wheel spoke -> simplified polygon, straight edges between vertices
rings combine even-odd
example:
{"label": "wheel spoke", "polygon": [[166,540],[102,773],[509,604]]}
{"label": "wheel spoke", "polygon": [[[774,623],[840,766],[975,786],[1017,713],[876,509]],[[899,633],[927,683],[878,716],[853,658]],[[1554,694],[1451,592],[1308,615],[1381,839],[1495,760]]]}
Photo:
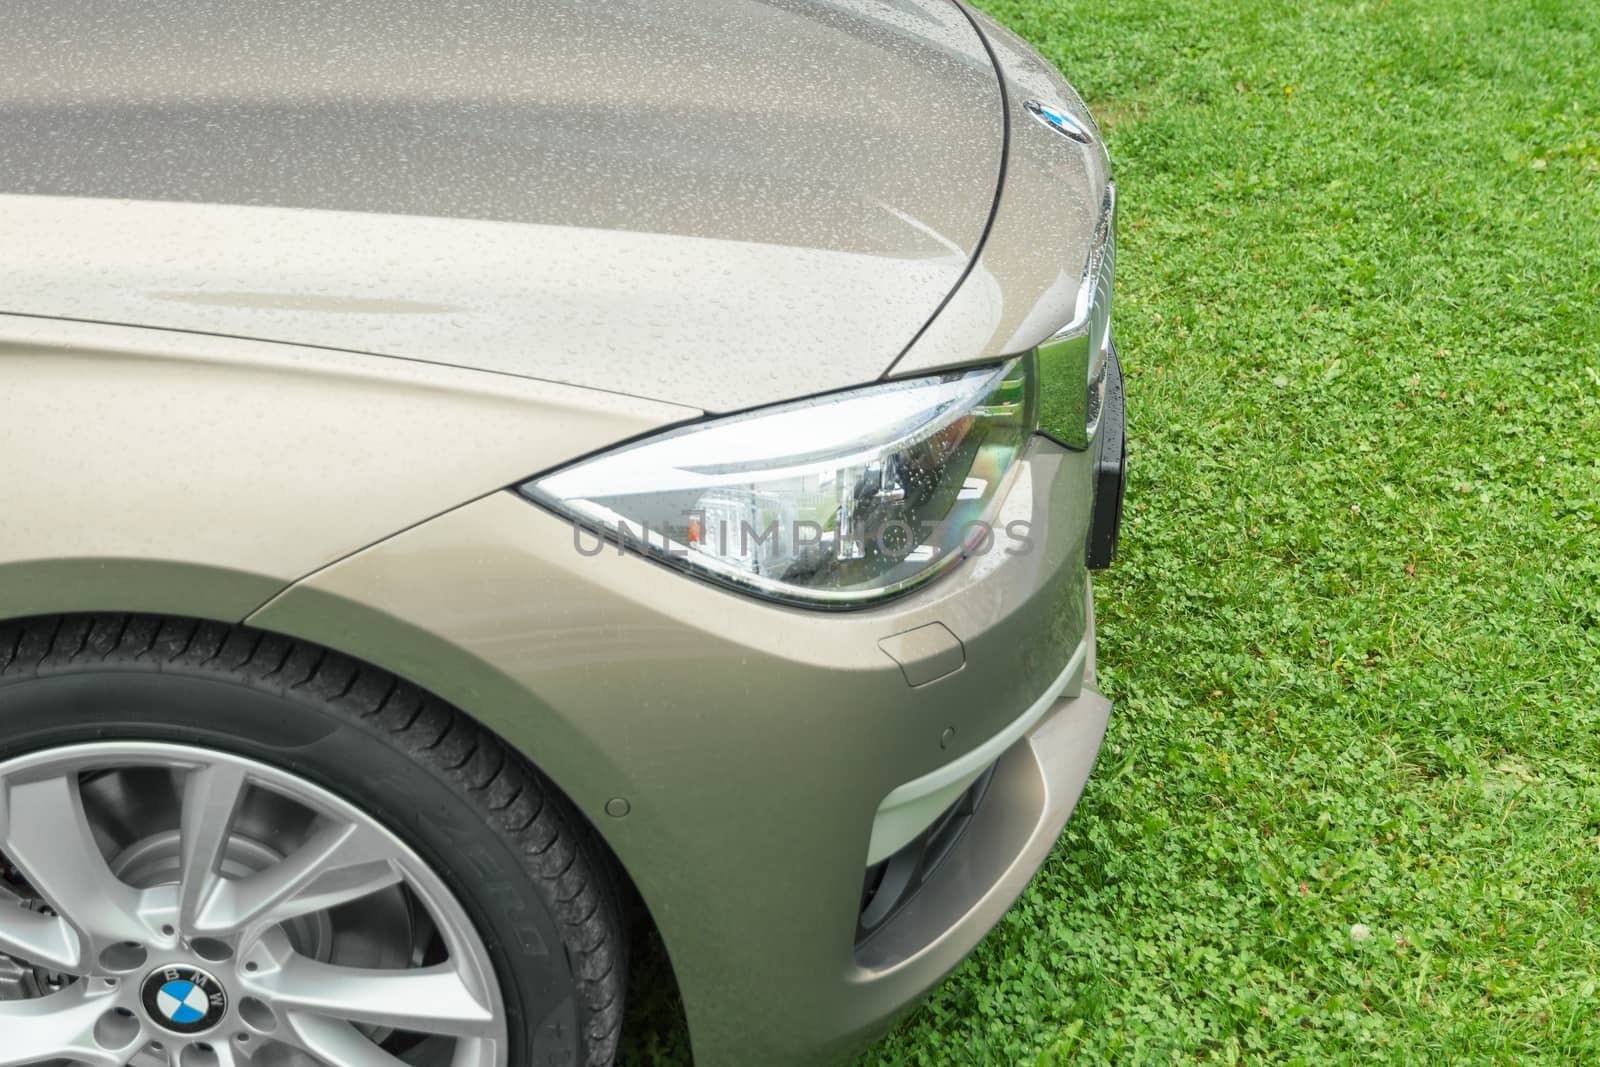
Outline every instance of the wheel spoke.
{"label": "wheel spoke", "polygon": [[82,965],[81,939],[68,923],[59,917],[42,914],[19,906],[0,905],[0,952],[38,966],[66,973],[77,972]]}
{"label": "wheel spoke", "polygon": [[467,1037],[491,1035],[495,1022],[493,1012],[475,997],[451,965],[404,970],[374,970],[331,965],[293,954],[277,970],[264,973],[252,985],[255,994],[285,1014],[301,1014],[423,1033]]}
{"label": "wheel spoke", "polygon": [[308,840],[280,862],[245,879],[219,881],[190,929],[203,934],[222,934],[279,923],[356,900],[398,883],[402,877],[390,860],[390,849],[378,834],[353,824],[329,824],[314,832]]}
{"label": "wheel spoke", "polygon": [[217,763],[190,770],[184,781],[180,830],[182,859],[179,896],[179,920],[184,929],[192,929],[204,902],[220,883],[220,868],[227,847],[234,817],[246,786],[246,776],[243,768],[231,763]]}
{"label": "wheel spoke", "polygon": [[305,1013],[292,1013],[284,1019],[289,1033],[279,1038],[280,1042],[307,1053],[328,1067],[407,1067],[401,1060],[379,1047],[348,1022]]}
{"label": "wheel spoke", "polygon": [[229,1041],[219,1039],[212,1043],[212,1061],[213,1067],[245,1067],[253,1061],[251,1055],[243,1049],[239,1048]]}
{"label": "wheel spoke", "polygon": [[104,1050],[93,1038],[94,1026],[111,1004],[85,992],[81,982],[47,997],[0,1002],[0,1067],[19,1067],[61,1060],[90,1067],[122,1067],[127,1049],[119,1053]]}
{"label": "wheel spoke", "polygon": [[[11,785],[6,791],[0,850],[55,911],[90,942],[90,952],[119,941],[144,941],[152,937],[151,929],[140,916],[142,893],[114,877],[93,836],[83,805],[76,773]],[[93,959],[80,949],[78,967]]]}

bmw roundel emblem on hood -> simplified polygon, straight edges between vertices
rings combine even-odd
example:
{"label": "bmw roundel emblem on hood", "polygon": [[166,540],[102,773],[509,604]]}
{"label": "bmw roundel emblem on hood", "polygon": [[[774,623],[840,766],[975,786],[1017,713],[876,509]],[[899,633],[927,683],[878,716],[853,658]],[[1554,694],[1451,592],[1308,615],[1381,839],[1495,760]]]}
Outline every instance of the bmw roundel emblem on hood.
{"label": "bmw roundel emblem on hood", "polygon": [[187,966],[171,966],[155,971],[145,979],[141,992],[141,1000],[151,1019],[166,1030],[181,1034],[199,1034],[216,1026],[227,1012],[227,997],[219,982],[207,972]]}
{"label": "bmw roundel emblem on hood", "polygon": [[1024,103],[1024,108],[1044,125],[1080,143],[1088,144],[1092,142],[1092,134],[1083,124],[1066,112],[1043,104],[1033,99]]}

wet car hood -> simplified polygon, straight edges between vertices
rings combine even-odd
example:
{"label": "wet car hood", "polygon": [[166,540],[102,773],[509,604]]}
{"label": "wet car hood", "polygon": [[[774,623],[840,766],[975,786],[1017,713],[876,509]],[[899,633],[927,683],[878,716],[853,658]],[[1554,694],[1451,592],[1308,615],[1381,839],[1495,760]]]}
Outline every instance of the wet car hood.
{"label": "wet car hood", "polygon": [[0,311],[236,335],[468,366],[728,410],[870,381],[892,364],[956,285],[979,244],[997,194],[1004,144],[1004,111],[997,76],[981,39],[954,0],[493,0],[466,6],[427,0],[342,0],[296,5],[170,0],[107,6],[96,0],[24,0],[10,7],[0,55]]}

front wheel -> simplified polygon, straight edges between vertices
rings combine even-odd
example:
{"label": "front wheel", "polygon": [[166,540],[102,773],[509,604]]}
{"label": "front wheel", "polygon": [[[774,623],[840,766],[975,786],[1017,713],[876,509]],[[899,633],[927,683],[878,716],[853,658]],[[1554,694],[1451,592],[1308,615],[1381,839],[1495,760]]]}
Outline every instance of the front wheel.
{"label": "front wheel", "polygon": [[610,1065],[620,1029],[625,960],[616,893],[593,833],[547,780],[466,716],[402,681],[334,653],[246,628],[160,617],[43,618],[0,627],[0,1067],[59,1063],[119,1067],[520,1067],[525,1064]]}

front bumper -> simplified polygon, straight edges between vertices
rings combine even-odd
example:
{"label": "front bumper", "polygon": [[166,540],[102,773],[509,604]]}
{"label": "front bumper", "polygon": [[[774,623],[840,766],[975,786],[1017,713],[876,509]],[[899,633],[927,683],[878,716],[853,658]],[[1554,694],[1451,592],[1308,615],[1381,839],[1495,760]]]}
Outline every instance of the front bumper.
{"label": "front bumper", "polygon": [[[1027,522],[1032,550],[1011,554],[998,546],[916,593],[871,610],[834,615],[779,607],[707,585],[632,554],[579,555],[570,525],[508,493],[496,493],[399,535],[302,581],[250,619],[255,626],[303,637],[377,663],[454,702],[508,739],[559,784],[600,830],[639,889],[666,943],[688,1014],[698,1064],[813,1063],[838,1059],[876,1034],[966,955],[1021,891],[1048,852],[1082,789],[1105,728],[1109,705],[1093,688],[1093,618],[1086,562],[1095,455],[1069,451],[1041,436],[1030,447],[1004,504],[998,525]],[[857,935],[875,813],[898,787],[925,779],[1000,735],[1057,683],[1079,649],[1081,662],[1037,721],[999,755],[986,799],[926,884],[863,942]],[[936,624],[956,639],[960,658],[897,661],[883,645]]]}
{"label": "front bumper", "polygon": [[1082,791],[1101,745],[1112,704],[1096,690],[1085,688],[1076,697],[1062,698],[996,761],[980,802],[972,810],[970,821],[921,887],[884,924],[861,937],[855,956],[863,968],[857,984],[865,987],[889,974],[913,975],[930,985],[968,954],[1024,890],[1056,842]]}

